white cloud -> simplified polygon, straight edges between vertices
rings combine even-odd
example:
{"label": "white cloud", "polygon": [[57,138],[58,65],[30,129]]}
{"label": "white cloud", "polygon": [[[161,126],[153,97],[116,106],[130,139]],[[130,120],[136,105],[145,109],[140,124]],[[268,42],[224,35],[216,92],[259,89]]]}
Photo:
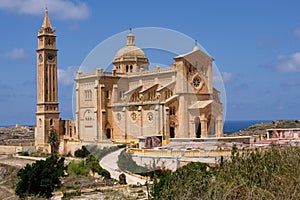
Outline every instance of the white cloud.
{"label": "white cloud", "polygon": [[50,16],[54,16],[58,18],[63,20],[74,19],[84,19],[88,17],[89,15],[89,10],[86,4],[78,1],[68,0],[1,0],[0,3],[0,9],[18,13],[19,14],[41,15],[45,9],[46,5],[48,8]]}
{"label": "white cloud", "polygon": [[273,67],[277,70],[281,72],[300,72],[300,52],[298,52],[288,55],[279,55],[273,63]]}
{"label": "white cloud", "polygon": [[58,69],[58,80],[62,85],[66,85],[66,86],[74,84],[74,80],[76,76],[76,72],[78,71],[79,67],[75,66],[71,66],[66,69],[67,70],[62,69]]}
{"label": "white cloud", "polygon": [[232,73],[228,72],[221,72],[223,80],[225,83],[228,82],[230,82],[234,80],[234,75]]}
{"label": "white cloud", "polygon": [[221,83],[219,82],[227,83],[233,81],[235,76],[234,77],[233,73],[227,72],[221,72],[221,76],[219,75],[214,75],[213,77],[213,81],[216,83]]}
{"label": "white cloud", "polygon": [[14,60],[18,60],[23,59],[27,57],[27,54],[23,48],[15,48],[12,50],[4,53],[4,57],[10,59]]}

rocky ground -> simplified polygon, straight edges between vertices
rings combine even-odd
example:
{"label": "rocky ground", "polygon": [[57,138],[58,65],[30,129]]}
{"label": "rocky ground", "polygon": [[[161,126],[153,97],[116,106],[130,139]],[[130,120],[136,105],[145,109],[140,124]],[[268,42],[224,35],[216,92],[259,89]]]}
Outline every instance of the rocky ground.
{"label": "rocky ground", "polygon": [[[65,199],[89,200],[96,199],[110,200],[119,199],[130,200],[135,199],[146,199],[146,186],[137,186],[133,187],[129,185],[125,186],[115,186],[113,180],[109,181],[112,183],[108,183],[101,181],[95,181],[96,179],[92,177],[83,177],[75,179],[73,178],[67,177],[63,179],[63,187],[55,193],[61,193],[56,195],[51,199],[55,200],[62,199],[62,190],[68,194]],[[11,155],[0,155],[0,199],[12,200],[19,199],[15,194],[14,188],[17,182],[17,173],[19,169],[23,167],[27,164],[33,163],[35,161],[20,158],[16,158]],[[73,192],[69,190],[74,190]]]}
{"label": "rocky ground", "polygon": [[28,163],[32,163],[33,161],[16,158],[10,155],[0,155],[0,199],[17,199],[19,198],[15,195],[14,188],[16,184],[17,180],[17,173],[19,169],[23,167]]}
{"label": "rocky ground", "polygon": [[20,126],[16,127],[8,127],[0,128],[0,145],[11,145],[23,143],[33,143],[34,141],[34,127],[30,126]]}

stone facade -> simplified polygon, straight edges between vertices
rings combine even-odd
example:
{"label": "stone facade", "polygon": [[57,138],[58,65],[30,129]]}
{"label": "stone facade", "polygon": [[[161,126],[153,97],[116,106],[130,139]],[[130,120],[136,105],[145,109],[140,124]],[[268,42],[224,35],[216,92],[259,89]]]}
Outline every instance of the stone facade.
{"label": "stone facade", "polygon": [[80,139],[86,142],[98,142],[110,140],[117,141],[135,141],[140,137],[160,136],[162,140],[167,142],[170,138],[194,138],[219,137],[223,135],[222,124],[222,105],[220,101],[220,93],[212,86],[212,65],[213,59],[199,49],[196,45],[192,51],[174,58],[174,63],[169,68],[161,68],[158,66],[152,70],[148,70],[149,62],[147,57],[143,51],[135,45],[135,38],[131,30],[127,37],[127,44],[117,52],[113,62],[114,67],[111,72],[106,72],[102,69],[97,69],[92,73],[84,73],[78,72],[76,78],[76,125],[78,128],[78,134]]}
{"label": "stone facade", "polygon": [[48,141],[49,132],[54,131],[58,134],[60,141],[60,153],[67,153],[74,150],[83,144],[104,144],[111,141],[124,142],[138,141],[140,137],[156,137],[161,139],[163,143],[167,143],[171,138],[196,138],[219,137],[223,135],[222,124],[222,105],[220,101],[220,93],[212,85],[212,67],[213,59],[199,49],[196,44],[192,51],[174,58],[174,62],[170,67],[164,68],[157,66],[153,69],[149,70],[149,61],[144,51],[135,45],[135,37],[131,31],[127,37],[127,44],[116,53],[113,61],[114,69],[110,72],[106,72],[102,69],[97,69],[91,73],[84,73],[78,72],[76,76],[76,121],[70,120],[63,120],[59,118],[57,71],[57,61],[56,32],[52,27],[46,10],[43,24],[38,33],[37,64],[37,102],[35,144],[36,150],[50,152]]}
{"label": "stone facade", "polygon": [[[70,120],[60,120],[59,116],[58,97],[57,67],[57,58],[56,37],[56,31],[52,28],[48,14],[48,10],[46,8],[44,20],[41,28],[38,32],[38,47],[36,51],[37,53],[37,104],[36,119],[35,140],[35,144],[37,151],[51,152],[50,146],[48,142],[48,138],[51,131],[55,131],[61,141],[73,139],[77,139],[77,136],[75,134],[75,125],[74,121]],[[63,147],[59,150],[63,151]]]}

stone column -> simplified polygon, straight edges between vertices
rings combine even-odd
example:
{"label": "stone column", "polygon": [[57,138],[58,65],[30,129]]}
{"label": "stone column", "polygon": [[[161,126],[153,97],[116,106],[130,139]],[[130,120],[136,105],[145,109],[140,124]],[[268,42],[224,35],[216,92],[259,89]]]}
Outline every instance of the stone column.
{"label": "stone column", "polygon": [[99,87],[97,89],[97,102],[95,102],[99,105],[97,105],[97,109],[99,114],[97,114],[97,118],[98,124],[97,123],[98,131],[98,137],[101,142],[103,139],[103,116],[104,118],[102,111],[105,107],[104,106],[103,99],[104,99],[102,95],[103,95],[105,86],[104,84],[99,84]]}
{"label": "stone column", "polygon": [[222,120],[218,119],[216,121],[216,137],[222,137],[223,135],[223,129],[222,131],[223,128],[222,127],[223,123],[222,125]]}
{"label": "stone column", "polygon": [[200,118],[201,128],[201,138],[206,138],[207,136],[207,119],[205,118],[201,119]]}
{"label": "stone column", "polygon": [[138,135],[143,136],[144,135],[143,132],[143,127],[144,129],[143,125],[144,127],[143,122],[143,114],[144,114],[142,106],[139,106],[138,109],[138,113],[140,116],[140,125],[139,123],[140,127],[140,134]]}
{"label": "stone column", "polygon": [[155,123],[155,134],[158,135],[159,135],[160,129],[160,107],[157,103],[157,105],[155,105],[154,114],[153,112],[154,118],[154,122],[152,123]]}
{"label": "stone column", "polygon": [[128,113],[127,108],[129,107],[124,107],[123,110],[125,112],[124,117],[125,122],[124,125],[124,138],[126,142],[127,139],[127,125],[128,117]]}
{"label": "stone column", "polygon": [[[169,111],[169,107],[165,107],[164,114],[165,112],[164,119],[165,119],[163,123],[164,123],[164,131],[166,140],[170,140],[170,120]],[[175,133],[175,138],[176,136],[176,131]]]}
{"label": "stone column", "polygon": [[93,94],[92,99],[94,106],[92,107],[94,107],[95,127],[95,139],[98,141],[102,140],[101,133],[100,135],[99,130],[98,123],[99,125],[98,118],[98,110],[99,112],[98,103],[98,80],[95,80],[94,90]]}
{"label": "stone column", "polygon": [[[79,128],[80,126],[81,128],[80,119],[80,106],[79,108],[80,102],[80,97],[79,88],[79,84],[77,81],[76,86],[76,119],[75,117],[76,121],[76,128],[77,134],[75,131],[75,133],[77,136],[79,140],[81,137],[81,132]],[[78,78],[78,75],[77,76]]]}
{"label": "stone column", "polygon": [[118,92],[117,88],[118,90],[118,86],[119,85],[115,84],[113,86],[112,94],[111,98],[112,104],[117,102],[118,100]]}

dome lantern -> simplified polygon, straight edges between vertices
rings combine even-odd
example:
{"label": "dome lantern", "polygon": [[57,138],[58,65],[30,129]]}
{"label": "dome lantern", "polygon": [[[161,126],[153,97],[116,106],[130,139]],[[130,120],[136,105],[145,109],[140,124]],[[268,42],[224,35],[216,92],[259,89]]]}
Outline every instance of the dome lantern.
{"label": "dome lantern", "polygon": [[135,46],[134,41],[135,36],[132,34],[132,28],[130,28],[130,32],[127,36],[127,46]]}

